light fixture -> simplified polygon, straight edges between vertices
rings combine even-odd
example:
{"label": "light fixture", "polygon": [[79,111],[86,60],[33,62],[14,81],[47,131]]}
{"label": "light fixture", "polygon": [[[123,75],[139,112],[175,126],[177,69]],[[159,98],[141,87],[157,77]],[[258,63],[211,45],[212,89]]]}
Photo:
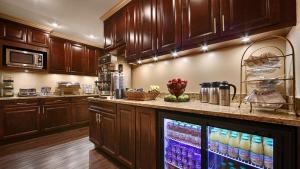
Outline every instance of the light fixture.
{"label": "light fixture", "polygon": [[52,25],[52,26],[56,28],[60,27],[59,26],[57,22],[54,22],[50,24]]}
{"label": "light fixture", "polygon": [[251,42],[250,41],[251,39],[247,36],[244,36],[241,41],[245,43]]}
{"label": "light fixture", "polygon": [[142,60],[140,58],[137,62],[138,64],[142,64]]}
{"label": "light fixture", "polygon": [[178,54],[176,50],[172,52],[171,54],[175,59],[178,55]]}
{"label": "light fixture", "polygon": [[208,51],[208,46],[207,45],[203,45],[201,48],[203,52],[204,50],[204,52]]}
{"label": "light fixture", "polygon": [[155,62],[158,61],[158,57],[156,56],[154,56],[153,59]]}
{"label": "light fixture", "polygon": [[89,39],[97,39],[97,37],[92,34],[91,34],[87,36]]}

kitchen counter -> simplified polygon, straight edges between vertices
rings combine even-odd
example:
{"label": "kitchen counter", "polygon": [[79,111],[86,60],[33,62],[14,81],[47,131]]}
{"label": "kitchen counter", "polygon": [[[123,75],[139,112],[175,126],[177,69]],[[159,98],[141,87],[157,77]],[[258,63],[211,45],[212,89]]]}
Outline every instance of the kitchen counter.
{"label": "kitchen counter", "polygon": [[41,96],[24,97],[20,97],[16,96],[12,97],[0,97],[0,101],[4,101],[17,100],[22,100],[35,99],[39,99],[54,98],[62,98],[77,97],[93,97],[98,95],[96,94],[85,94],[81,95],[62,95],[64,96],[57,95]]}
{"label": "kitchen counter", "polygon": [[174,103],[166,102],[162,99],[159,99],[151,101],[137,101],[125,100],[107,99],[95,98],[91,97],[87,99],[91,102],[108,102],[120,104],[130,105],[150,108],[188,113],[211,116],[230,118],[244,120],[276,124],[291,126],[300,127],[300,118],[293,115],[274,113],[276,112],[264,112],[255,110],[250,114],[250,108],[245,106],[245,107],[238,108],[238,103],[233,103],[230,107],[226,106],[213,105],[205,103],[202,103],[198,100],[194,100],[189,102],[183,103]]}

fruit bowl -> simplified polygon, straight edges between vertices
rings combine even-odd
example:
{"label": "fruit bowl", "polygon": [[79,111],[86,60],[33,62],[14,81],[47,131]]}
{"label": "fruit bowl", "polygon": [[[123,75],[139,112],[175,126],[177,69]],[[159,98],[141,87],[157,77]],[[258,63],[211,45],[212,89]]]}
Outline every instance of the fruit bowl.
{"label": "fruit bowl", "polygon": [[178,79],[169,80],[167,85],[168,89],[168,90],[170,93],[171,94],[176,96],[177,98],[182,95],[185,91],[185,89],[187,85],[187,81],[183,80],[181,80],[180,78]]}

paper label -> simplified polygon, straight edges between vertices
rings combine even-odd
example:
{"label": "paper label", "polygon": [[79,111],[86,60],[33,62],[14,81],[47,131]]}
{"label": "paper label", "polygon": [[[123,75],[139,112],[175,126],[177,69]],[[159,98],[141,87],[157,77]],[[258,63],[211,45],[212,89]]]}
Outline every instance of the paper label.
{"label": "paper label", "polygon": [[263,155],[261,154],[257,154],[253,152],[252,151],[250,155],[251,161],[252,163],[258,166],[262,166],[263,164]]}
{"label": "paper label", "polygon": [[249,150],[239,149],[239,156],[242,160],[247,161],[251,160],[250,159],[250,151]]}

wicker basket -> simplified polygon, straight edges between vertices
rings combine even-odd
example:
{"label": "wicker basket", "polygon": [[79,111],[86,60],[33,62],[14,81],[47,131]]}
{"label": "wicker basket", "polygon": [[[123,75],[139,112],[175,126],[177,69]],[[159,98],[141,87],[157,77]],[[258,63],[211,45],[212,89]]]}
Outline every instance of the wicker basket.
{"label": "wicker basket", "polygon": [[139,92],[136,91],[132,92],[127,92],[125,93],[127,97],[128,100],[146,101],[149,100],[155,100],[160,93],[158,92],[149,92],[151,93],[143,92]]}

